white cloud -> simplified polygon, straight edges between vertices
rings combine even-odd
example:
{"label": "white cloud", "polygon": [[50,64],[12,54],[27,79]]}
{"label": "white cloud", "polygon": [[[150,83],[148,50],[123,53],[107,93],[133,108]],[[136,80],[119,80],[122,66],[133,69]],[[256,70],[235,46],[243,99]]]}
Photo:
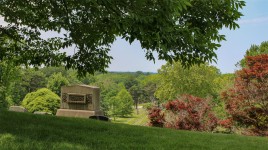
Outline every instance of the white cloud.
{"label": "white cloud", "polygon": [[249,19],[243,19],[238,21],[237,23],[240,24],[259,24],[268,23],[268,16],[263,17]]}

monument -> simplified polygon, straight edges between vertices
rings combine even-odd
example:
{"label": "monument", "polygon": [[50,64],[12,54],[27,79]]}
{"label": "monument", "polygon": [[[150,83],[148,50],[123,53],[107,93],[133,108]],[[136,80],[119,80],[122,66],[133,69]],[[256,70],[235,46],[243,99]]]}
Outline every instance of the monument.
{"label": "monument", "polygon": [[61,104],[60,109],[57,110],[56,116],[75,117],[85,118],[89,118],[91,116],[101,116],[104,114],[103,113],[100,109],[100,89],[99,87],[83,85],[73,85],[69,86],[63,86],[61,89]]}
{"label": "monument", "polygon": [[10,106],[9,109],[9,111],[20,112],[28,112],[27,109],[23,108],[25,107],[19,106]]}

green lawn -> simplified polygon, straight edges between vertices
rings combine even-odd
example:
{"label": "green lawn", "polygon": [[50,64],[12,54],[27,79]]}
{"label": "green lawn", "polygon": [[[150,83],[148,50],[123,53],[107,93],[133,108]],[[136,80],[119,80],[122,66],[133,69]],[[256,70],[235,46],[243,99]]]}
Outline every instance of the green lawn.
{"label": "green lawn", "polygon": [[148,113],[144,108],[140,108],[138,109],[138,113],[137,115],[137,111],[135,108],[134,110],[131,117],[122,117],[116,118],[116,120],[111,119],[113,123],[120,123],[132,125],[146,126],[147,125],[149,120],[148,117]]}
{"label": "green lawn", "polygon": [[42,149],[48,150],[53,149],[102,149],[100,150],[109,149],[161,149],[177,149],[202,149],[206,150],[210,149],[219,150],[224,150],[239,149],[244,150],[248,149],[257,150],[268,150],[268,138],[256,137],[250,137],[235,135],[215,134],[198,132],[180,131],[168,129],[154,128],[150,127],[134,126],[123,124],[117,124],[109,122],[104,122],[86,119],[65,118],[61,117],[36,115],[25,113],[20,113],[0,111],[0,149],[26,149],[24,150],[33,149],[35,150]]}

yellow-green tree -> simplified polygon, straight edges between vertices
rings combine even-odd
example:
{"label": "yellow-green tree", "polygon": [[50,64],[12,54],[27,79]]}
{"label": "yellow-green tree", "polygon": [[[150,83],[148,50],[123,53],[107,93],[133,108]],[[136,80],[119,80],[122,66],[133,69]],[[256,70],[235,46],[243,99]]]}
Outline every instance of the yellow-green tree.
{"label": "yellow-green tree", "polygon": [[120,107],[119,108],[119,115],[123,117],[131,115],[133,111],[133,107],[134,103],[133,99],[131,95],[126,89],[122,89],[117,95],[116,97],[118,101],[119,100]]}
{"label": "yellow-green tree", "polygon": [[109,101],[109,115],[115,118],[116,117],[118,116],[123,117],[131,115],[133,111],[133,106],[134,104],[133,99],[129,92],[124,88],[122,88],[116,96],[110,98]]}
{"label": "yellow-green tree", "polygon": [[179,62],[173,62],[172,64],[168,63],[165,65],[163,65],[159,71],[159,75],[160,79],[159,82],[158,87],[155,93],[156,97],[159,98],[160,101],[164,101],[173,100],[180,96],[185,94],[189,94],[200,97],[204,98],[208,96],[211,96],[216,97],[217,95],[217,88],[218,88],[214,81],[220,74],[219,70],[215,67],[207,65],[208,64],[200,65],[195,65],[188,69],[183,67]]}

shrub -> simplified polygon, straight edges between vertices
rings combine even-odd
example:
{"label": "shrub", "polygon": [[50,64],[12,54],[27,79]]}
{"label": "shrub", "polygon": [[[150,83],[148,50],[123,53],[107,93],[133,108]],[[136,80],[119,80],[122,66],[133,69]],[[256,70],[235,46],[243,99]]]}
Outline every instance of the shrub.
{"label": "shrub", "polygon": [[268,136],[267,129],[268,131],[268,70],[268,55],[261,55],[255,56],[247,57],[247,68],[243,68],[242,70],[236,72],[236,78],[235,82],[234,87],[222,93],[222,97],[226,103],[226,108],[231,117],[235,121],[237,126],[246,128],[248,133],[245,134]]}
{"label": "shrub", "polygon": [[163,127],[165,121],[164,119],[164,115],[161,111],[161,109],[156,107],[152,107],[149,111],[149,115],[148,115],[150,122],[149,121],[149,126],[162,127]]}
{"label": "shrub", "polygon": [[149,115],[150,123],[151,126],[158,126],[162,124],[163,124],[164,127],[169,128],[179,129],[186,130],[207,131],[211,131],[215,128],[217,127],[217,119],[211,109],[209,105],[207,100],[189,95],[185,95],[180,98],[180,99],[172,101],[167,102],[164,106],[165,106],[165,111],[161,114],[161,110],[154,108],[150,111]]}
{"label": "shrub", "polygon": [[231,130],[233,123],[233,122],[232,118],[227,118],[229,119],[220,120],[218,121],[218,125],[227,129]]}
{"label": "shrub", "polygon": [[166,115],[166,121],[165,126],[169,128],[181,129],[186,130],[207,131],[212,131],[217,125],[217,119],[213,113],[212,112],[207,100],[189,95],[185,95],[180,98],[180,99],[173,101],[168,102],[165,106],[166,110],[165,117]]}
{"label": "shrub", "polygon": [[45,88],[41,88],[43,89],[40,89],[35,92],[28,93],[25,97],[22,102],[22,106],[26,108],[28,111],[34,113],[32,112],[39,111],[46,112],[50,113],[55,114],[60,105],[60,97],[56,94],[51,91],[51,90]]}
{"label": "shrub", "polygon": [[215,128],[214,132],[221,133],[229,133],[227,134],[232,133],[234,132],[233,127],[233,122],[232,118],[228,118],[226,119],[220,120],[218,121],[218,125],[216,129]]}

